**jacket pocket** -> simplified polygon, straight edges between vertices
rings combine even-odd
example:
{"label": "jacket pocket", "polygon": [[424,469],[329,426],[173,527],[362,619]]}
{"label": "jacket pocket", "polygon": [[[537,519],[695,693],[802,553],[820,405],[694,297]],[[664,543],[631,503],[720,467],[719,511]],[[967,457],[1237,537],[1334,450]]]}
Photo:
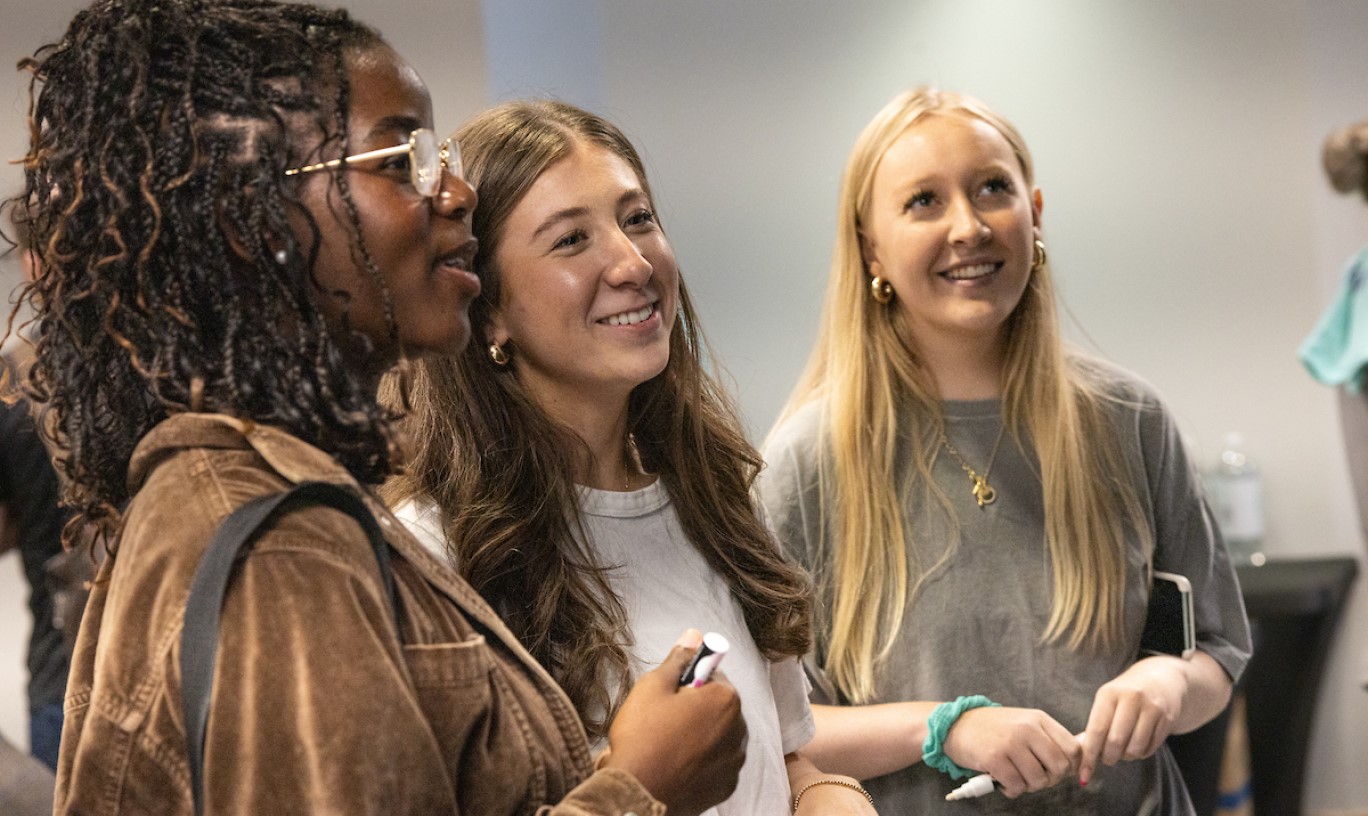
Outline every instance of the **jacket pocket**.
{"label": "jacket pocket", "polygon": [[497,813],[518,811],[527,793],[527,784],[533,773],[533,763],[521,723],[524,717],[515,699],[509,699],[493,676],[498,671],[493,653],[482,635],[472,635],[469,639],[453,643],[404,646],[404,653],[417,697],[432,730],[455,788],[461,812]]}

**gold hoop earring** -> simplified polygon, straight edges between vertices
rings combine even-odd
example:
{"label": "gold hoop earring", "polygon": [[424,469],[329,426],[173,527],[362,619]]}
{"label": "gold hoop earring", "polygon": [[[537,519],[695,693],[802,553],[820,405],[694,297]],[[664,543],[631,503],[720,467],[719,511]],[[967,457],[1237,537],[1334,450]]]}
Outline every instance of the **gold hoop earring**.
{"label": "gold hoop earring", "polygon": [[1047,264],[1047,254],[1042,240],[1036,239],[1034,243],[1034,253],[1031,268],[1033,272],[1038,271]]}
{"label": "gold hoop earring", "polygon": [[488,353],[490,358],[495,365],[501,367],[507,366],[509,362],[509,358],[503,347],[496,343],[491,343],[488,347]]}
{"label": "gold hoop earring", "polygon": [[878,275],[871,279],[870,284],[871,296],[873,300],[881,304],[887,304],[891,302],[893,298],[893,291],[890,283]]}

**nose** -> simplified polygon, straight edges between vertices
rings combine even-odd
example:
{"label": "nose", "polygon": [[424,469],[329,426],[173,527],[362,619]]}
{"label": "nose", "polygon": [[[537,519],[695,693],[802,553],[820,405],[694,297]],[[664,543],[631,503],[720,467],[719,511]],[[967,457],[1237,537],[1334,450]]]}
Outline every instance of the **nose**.
{"label": "nose", "polygon": [[619,230],[613,233],[614,237],[609,246],[608,268],[605,277],[609,284],[615,286],[629,285],[640,286],[650,279],[653,272],[653,267],[628,235]]}
{"label": "nose", "polygon": [[450,172],[444,166],[441,172],[441,181],[439,189],[432,199],[433,211],[439,215],[464,220],[470,216],[478,202],[478,196],[472,186],[461,176]]}
{"label": "nose", "polygon": [[991,234],[991,230],[981,217],[979,213],[969,200],[961,197],[952,207],[950,212],[951,224],[949,237],[952,244],[973,246],[984,240]]}

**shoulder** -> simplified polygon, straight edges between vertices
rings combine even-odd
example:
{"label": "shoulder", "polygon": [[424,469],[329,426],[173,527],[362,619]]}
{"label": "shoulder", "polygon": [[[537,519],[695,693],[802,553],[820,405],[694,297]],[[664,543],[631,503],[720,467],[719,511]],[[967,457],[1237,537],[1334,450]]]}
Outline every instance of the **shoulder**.
{"label": "shoulder", "polygon": [[818,398],[806,403],[783,418],[771,429],[762,446],[762,454],[766,460],[785,458],[814,459],[824,446],[827,433],[826,428],[826,401]]}
{"label": "shoulder", "polygon": [[1103,359],[1072,350],[1066,359],[1077,381],[1093,392],[1115,403],[1135,409],[1163,409],[1162,400],[1156,388],[1140,375]]}
{"label": "shoulder", "polygon": [[1101,406],[1116,434],[1121,448],[1137,453],[1154,490],[1172,478],[1175,472],[1186,471],[1191,466],[1177,418],[1154,386],[1138,375],[1107,362],[1079,355],[1069,361],[1101,398]]}
{"label": "shoulder", "polygon": [[[284,492],[300,482],[327,481],[364,496],[364,491],[334,459],[301,441],[292,441],[301,451],[291,451],[290,445],[259,429],[243,432],[199,418],[192,421],[169,420],[151,432],[135,452],[130,482],[136,493],[125,513],[117,547],[118,560],[141,565],[131,573],[152,580],[146,567],[149,561],[159,564],[165,579],[187,583],[225,519],[252,500]],[[342,511],[312,504],[278,515],[256,540],[251,551],[254,555],[280,550],[327,559],[352,570],[369,573],[373,562],[368,538],[359,523]],[[263,453],[258,435],[269,443]]]}
{"label": "shoulder", "polygon": [[825,403],[819,399],[808,402],[783,419],[771,430],[762,447],[763,468],[756,481],[756,493],[771,514],[776,514],[776,507],[794,501],[797,495],[813,488],[818,481],[822,460],[828,450]]}
{"label": "shoulder", "polygon": [[1070,354],[1068,362],[1077,381],[1094,399],[1118,433],[1125,437],[1137,437],[1141,446],[1148,450],[1157,446],[1161,449],[1167,448],[1179,434],[1172,413],[1156,388],[1141,376],[1106,361],[1079,353]]}

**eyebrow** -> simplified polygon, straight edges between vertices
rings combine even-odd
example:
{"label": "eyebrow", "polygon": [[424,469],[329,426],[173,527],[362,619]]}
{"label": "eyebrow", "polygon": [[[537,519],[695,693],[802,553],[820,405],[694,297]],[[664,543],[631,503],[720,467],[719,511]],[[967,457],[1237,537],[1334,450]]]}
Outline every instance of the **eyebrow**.
{"label": "eyebrow", "polygon": [[412,131],[423,127],[423,123],[413,117],[405,115],[392,115],[380,119],[364,136],[365,143],[369,143],[383,136],[401,132],[406,138]]}
{"label": "eyebrow", "polygon": [[[583,206],[577,206],[563,209],[555,212],[548,216],[532,233],[531,240],[536,241],[538,237],[558,223],[564,220],[576,218],[588,214],[590,208]],[[631,200],[639,198],[649,202],[649,197],[642,187],[634,187],[624,192],[618,199],[616,203],[618,207]]]}
{"label": "eyebrow", "polygon": [[[942,173],[934,172],[914,179],[902,181],[892,187],[893,191],[900,195],[907,194],[914,191],[920,191],[948,178]],[[975,176],[987,176],[1002,172],[1010,173],[1020,169],[1004,161],[995,160],[973,171]]]}

